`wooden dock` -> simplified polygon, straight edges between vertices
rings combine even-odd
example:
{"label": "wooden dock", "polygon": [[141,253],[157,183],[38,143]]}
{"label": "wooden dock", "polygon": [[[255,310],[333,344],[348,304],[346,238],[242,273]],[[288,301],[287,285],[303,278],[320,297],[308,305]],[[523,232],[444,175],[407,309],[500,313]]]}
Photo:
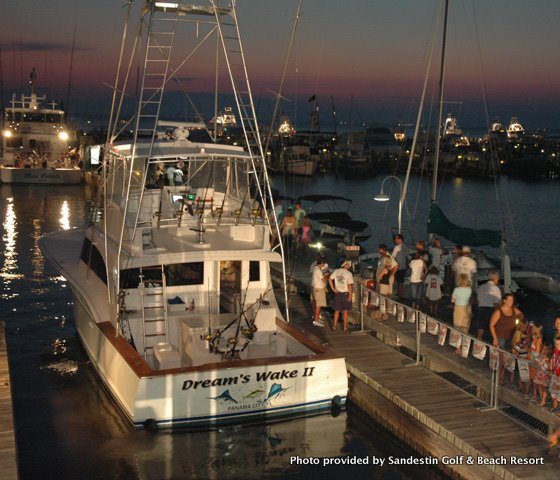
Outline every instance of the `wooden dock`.
{"label": "wooden dock", "polygon": [[18,479],[17,456],[13,418],[12,399],[10,376],[4,323],[0,320],[0,466],[1,478],[4,480],[14,480]]}
{"label": "wooden dock", "polygon": [[368,334],[363,335],[334,333],[328,335],[330,344],[336,352],[346,357],[348,371],[351,376],[349,399],[363,410],[422,454],[441,458],[445,456],[465,456],[494,458],[516,456],[523,458],[543,458],[543,465],[473,465],[453,465],[443,470],[460,478],[473,479],[556,479],[560,470],[560,460],[557,449],[549,450],[546,440],[496,410],[480,411],[484,404],[436,374],[420,366],[404,367],[412,360]]}
{"label": "wooden dock", "polygon": [[[329,344],[337,354],[345,356],[350,379],[349,400],[417,451],[419,456],[464,458],[463,464],[444,465],[440,462],[439,467],[453,478],[472,479],[537,479],[557,479],[560,471],[559,449],[550,449],[544,438],[500,411],[485,409],[486,404],[437,374],[421,365],[405,367],[412,360],[375,336],[386,337],[389,333],[383,323],[367,319],[367,325],[375,331],[371,334],[345,334],[311,326],[310,307],[299,294],[291,294],[290,302],[296,326],[306,331],[315,341]],[[509,461],[512,456],[524,459],[542,459],[542,465],[514,465]],[[477,464],[478,457],[501,460],[502,455],[506,460],[505,464]],[[305,290],[306,274],[300,266],[300,277],[297,282],[297,290]],[[359,314],[355,310],[350,316],[356,325],[359,321]],[[433,365],[444,360],[435,356],[431,360]],[[467,457],[474,458],[474,464],[467,464]],[[473,382],[479,377],[471,373]],[[399,337],[406,342],[406,334]],[[544,416],[553,414],[545,411]],[[445,365],[448,370],[452,365]]]}

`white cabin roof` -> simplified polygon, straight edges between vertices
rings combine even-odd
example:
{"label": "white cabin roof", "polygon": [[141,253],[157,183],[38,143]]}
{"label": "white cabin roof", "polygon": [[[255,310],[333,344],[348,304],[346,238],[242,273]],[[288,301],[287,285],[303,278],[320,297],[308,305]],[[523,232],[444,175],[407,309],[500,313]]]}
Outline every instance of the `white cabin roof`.
{"label": "white cabin roof", "polygon": [[[239,157],[249,159],[250,157],[249,153],[241,147],[222,144],[206,143],[194,143],[187,140],[181,140],[177,141],[170,141],[154,142],[150,158],[155,159],[159,158],[163,159],[168,158],[186,158],[207,157],[211,156],[218,157]],[[127,157],[131,155],[132,143],[113,144],[113,151],[118,154]],[[138,143],[135,154],[138,157],[148,156],[150,152],[150,143]]]}

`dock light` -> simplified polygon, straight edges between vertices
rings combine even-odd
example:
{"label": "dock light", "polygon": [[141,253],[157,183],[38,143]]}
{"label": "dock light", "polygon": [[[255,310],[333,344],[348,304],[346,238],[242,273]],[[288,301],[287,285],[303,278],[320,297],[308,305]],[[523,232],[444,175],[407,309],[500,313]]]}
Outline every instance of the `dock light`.
{"label": "dock light", "polygon": [[391,175],[384,178],[381,184],[380,193],[374,196],[374,200],[382,202],[390,201],[390,196],[384,193],[383,187],[385,182],[390,179],[395,179],[398,183],[400,188],[400,192],[398,210],[398,233],[400,234],[402,230],[402,217],[403,195],[403,186],[401,181],[397,176]]}
{"label": "dock light", "polygon": [[390,200],[390,196],[384,193],[383,189],[381,189],[380,193],[375,196],[374,199],[376,201],[384,202]]}
{"label": "dock light", "polygon": [[12,131],[7,129],[5,130],[3,130],[2,135],[7,138],[13,137],[12,136]]}
{"label": "dock light", "polygon": [[58,135],[58,136],[61,140],[66,141],[69,139],[69,134],[65,131],[61,131]]}

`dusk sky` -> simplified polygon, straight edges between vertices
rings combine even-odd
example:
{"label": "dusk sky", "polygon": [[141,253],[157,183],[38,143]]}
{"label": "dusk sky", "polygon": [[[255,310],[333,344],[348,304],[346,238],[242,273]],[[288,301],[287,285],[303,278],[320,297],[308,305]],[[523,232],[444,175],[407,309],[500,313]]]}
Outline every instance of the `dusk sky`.
{"label": "dusk sky", "polygon": [[[439,0],[306,0],[286,85],[286,97],[299,100],[300,109],[306,108],[307,97],[316,93],[326,107],[334,95],[340,115],[352,115],[360,121],[395,124],[397,117],[404,121],[413,121],[427,63],[427,51],[436,12],[441,4]],[[560,28],[560,2],[556,0],[451,0],[447,62],[446,98],[464,124],[483,126],[481,72],[484,71],[486,93],[491,117],[499,115],[505,123],[511,115],[518,115],[529,128],[560,128]],[[21,77],[24,84],[32,67],[37,69],[39,86],[48,89],[52,95],[63,98],[66,90],[73,30],[77,26],[78,38],[75,52],[72,95],[83,108],[110,97],[110,90],[103,82],[112,84],[125,12],[120,0],[53,0],[46,2],[30,0],[3,0],[0,7],[2,63],[5,96],[19,90]],[[269,90],[277,90],[298,0],[269,1],[239,0],[238,12],[254,94],[263,102],[273,102]],[[206,91],[213,82],[213,63],[200,58],[184,74],[190,91]],[[475,15],[478,26],[481,58],[477,46]]]}

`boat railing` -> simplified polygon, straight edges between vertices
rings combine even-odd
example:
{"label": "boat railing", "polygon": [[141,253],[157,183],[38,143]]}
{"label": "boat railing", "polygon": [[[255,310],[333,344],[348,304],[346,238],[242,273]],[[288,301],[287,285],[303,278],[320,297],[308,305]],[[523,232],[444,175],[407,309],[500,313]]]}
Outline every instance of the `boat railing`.
{"label": "boat railing", "polygon": [[531,401],[530,383],[544,382],[551,393],[560,394],[560,378],[550,371],[547,363],[540,358],[529,359],[525,354],[497,348],[460,330],[446,322],[432,317],[421,311],[382,295],[360,284],[359,293],[359,309],[362,329],[365,333],[364,325],[374,330],[379,338],[413,360],[409,365],[418,368],[427,368],[476,398],[481,404],[480,411],[491,410],[500,411],[541,436],[546,436],[559,427],[560,420],[551,409],[550,394],[542,406],[537,402]]}

